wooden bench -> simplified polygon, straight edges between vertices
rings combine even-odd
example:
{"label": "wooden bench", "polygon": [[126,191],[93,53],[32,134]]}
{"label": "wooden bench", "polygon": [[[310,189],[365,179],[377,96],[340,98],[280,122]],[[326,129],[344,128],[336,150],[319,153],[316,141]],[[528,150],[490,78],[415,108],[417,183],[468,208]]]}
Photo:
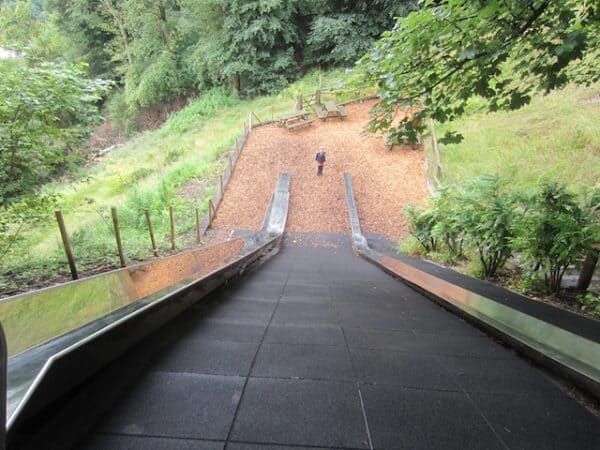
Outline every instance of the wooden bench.
{"label": "wooden bench", "polygon": [[297,111],[297,112],[281,116],[276,119],[279,124],[282,125],[286,125],[289,121],[306,120],[309,118],[309,113],[305,111],[301,110],[303,111]]}
{"label": "wooden bench", "polygon": [[321,105],[316,103],[314,107],[316,115],[322,120],[333,118],[340,118],[343,120],[344,117],[348,116],[346,109],[342,106],[337,105],[334,101],[328,101]]}
{"label": "wooden bench", "polygon": [[314,108],[315,113],[319,119],[323,120],[327,119],[327,113],[320,104],[316,104],[315,103]]}
{"label": "wooden bench", "polygon": [[309,126],[313,123],[312,119],[307,119],[303,120],[291,121],[286,122],[285,126],[286,126],[289,131],[305,126]]}

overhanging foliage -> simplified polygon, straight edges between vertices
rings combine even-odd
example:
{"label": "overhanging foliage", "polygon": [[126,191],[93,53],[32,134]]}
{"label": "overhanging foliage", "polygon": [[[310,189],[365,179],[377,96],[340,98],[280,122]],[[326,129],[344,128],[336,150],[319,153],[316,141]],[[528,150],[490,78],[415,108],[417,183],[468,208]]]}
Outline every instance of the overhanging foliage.
{"label": "overhanging foliage", "polygon": [[[590,56],[597,53],[598,27],[600,16],[600,5],[596,2],[584,0],[553,1],[549,0],[422,0],[420,9],[399,20],[393,30],[386,33],[371,52],[361,60],[360,67],[367,79],[378,85],[382,100],[375,110],[370,130],[387,130],[393,127],[398,137],[413,140],[424,128],[424,116],[442,122],[451,120],[463,114],[469,98],[475,95],[488,99],[489,110],[516,109],[529,102],[536,91],[548,91],[564,85],[580,71],[579,80],[589,83],[600,80],[600,64]],[[417,116],[395,121],[396,113],[408,105],[418,107]],[[456,135],[448,134],[444,140],[461,139]]]}

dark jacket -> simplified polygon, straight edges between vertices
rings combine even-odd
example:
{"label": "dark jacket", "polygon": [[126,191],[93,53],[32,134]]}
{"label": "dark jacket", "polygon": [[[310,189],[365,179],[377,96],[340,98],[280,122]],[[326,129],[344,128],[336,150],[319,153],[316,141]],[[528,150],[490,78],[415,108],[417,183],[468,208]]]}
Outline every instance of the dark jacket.
{"label": "dark jacket", "polygon": [[326,160],[325,153],[324,151],[320,151],[318,152],[317,152],[315,160],[319,163],[321,164],[325,162]]}

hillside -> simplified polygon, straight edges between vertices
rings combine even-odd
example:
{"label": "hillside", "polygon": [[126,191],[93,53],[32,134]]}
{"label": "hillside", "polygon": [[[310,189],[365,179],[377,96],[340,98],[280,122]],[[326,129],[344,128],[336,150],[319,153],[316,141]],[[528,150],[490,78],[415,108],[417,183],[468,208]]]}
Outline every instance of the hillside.
{"label": "hillside", "polygon": [[496,173],[501,174],[515,187],[531,188],[543,180],[553,180],[562,181],[576,190],[597,184],[600,177],[600,103],[586,101],[599,93],[599,88],[570,87],[534,99],[530,105],[516,111],[485,114],[477,111],[477,101],[473,102],[473,112],[460,120],[436,128],[437,135],[442,136],[445,130],[458,130],[465,138],[460,144],[440,145],[443,182],[451,184],[461,184],[480,175]]}
{"label": "hillside", "polygon": [[[44,186],[43,193],[58,195],[57,207],[62,209],[80,271],[104,270],[117,264],[110,212],[111,205],[117,207],[122,230],[123,243],[127,260],[140,260],[152,256],[143,210],[150,209],[158,246],[163,253],[169,250],[168,235],[169,223],[167,207],[174,206],[179,249],[190,244],[194,238],[189,232],[195,227],[194,207],[198,207],[203,214],[207,208],[207,201],[214,193],[214,185],[225,164],[219,157],[240,136],[243,125],[252,111],[264,120],[293,110],[298,92],[313,92],[321,83],[330,87],[340,86],[345,77],[344,71],[335,71],[322,75],[314,71],[276,95],[258,97],[252,100],[238,100],[219,89],[206,92],[195,100],[185,109],[171,116],[161,129],[140,134],[129,142],[92,161],[75,176]],[[17,237],[0,261],[0,293],[9,294],[24,290],[61,275],[68,279],[64,258],[52,205],[48,205],[36,222],[26,221],[20,229],[18,224],[13,224],[11,230]]]}

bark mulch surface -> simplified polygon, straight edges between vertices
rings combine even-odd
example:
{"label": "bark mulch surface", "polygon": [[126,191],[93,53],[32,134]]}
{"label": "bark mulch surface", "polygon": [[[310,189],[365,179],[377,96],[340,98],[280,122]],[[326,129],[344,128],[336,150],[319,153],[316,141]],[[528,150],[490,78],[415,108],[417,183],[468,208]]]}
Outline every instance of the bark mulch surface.
{"label": "bark mulch surface", "polygon": [[234,256],[244,248],[244,239],[235,239],[181,253],[174,258],[154,260],[150,265],[141,266],[138,270],[132,268],[129,273],[131,281],[139,299],[184,280],[190,280],[199,279],[231,261]]}
{"label": "bark mulch surface", "polygon": [[[217,229],[259,229],[279,172],[288,172],[292,174],[291,183],[290,208],[286,232],[317,232],[348,233],[349,229],[343,179],[343,172],[351,173],[363,231],[383,234],[392,239],[397,239],[407,234],[407,224],[402,212],[404,206],[410,203],[423,204],[428,197],[423,151],[396,147],[392,152],[388,150],[382,137],[363,133],[363,129],[369,118],[369,112],[375,101],[365,102],[346,106],[349,115],[343,120],[333,119],[323,122],[315,117],[312,126],[290,131],[275,124],[254,128],[238,161],[213,225]],[[325,147],[327,158],[324,175],[317,178],[315,156],[320,145]]]}

